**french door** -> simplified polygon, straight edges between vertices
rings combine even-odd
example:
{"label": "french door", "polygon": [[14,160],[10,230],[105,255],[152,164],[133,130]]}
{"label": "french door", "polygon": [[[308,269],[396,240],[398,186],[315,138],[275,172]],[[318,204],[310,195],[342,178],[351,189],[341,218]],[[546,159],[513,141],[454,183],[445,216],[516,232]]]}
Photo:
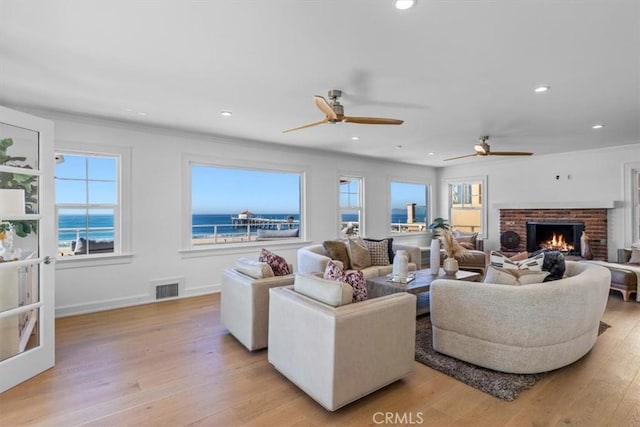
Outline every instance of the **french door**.
{"label": "french door", "polygon": [[0,343],[0,393],[32,377],[54,365],[55,348],[54,337],[54,280],[55,270],[53,265],[56,243],[54,234],[53,183],[54,154],[53,149],[53,122],[0,106],[0,258]]}

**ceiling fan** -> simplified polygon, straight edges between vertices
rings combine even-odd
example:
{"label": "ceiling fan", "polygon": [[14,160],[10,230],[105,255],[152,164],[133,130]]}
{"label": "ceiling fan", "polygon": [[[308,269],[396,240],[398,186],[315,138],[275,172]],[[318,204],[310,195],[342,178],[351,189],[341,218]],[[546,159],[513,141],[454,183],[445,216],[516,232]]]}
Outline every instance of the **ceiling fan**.
{"label": "ceiling fan", "polygon": [[315,105],[326,115],[323,120],[283,131],[284,133],[311,127],[326,123],[337,123],[342,122],[346,123],[367,124],[398,125],[402,124],[404,120],[386,118],[364,117],[345,116],[343,107],[337,99],[342,96],[342,90],[330,90],[327,95],[331,101],[330,103],[323,97],[319,95],[314,95]]}
{"label": "ceiling fan", "polygon": [[506,152],[501,152],[491,151],[488,142],[489,136],[481,136],[479,143],[475,144],[474,147],[475,152],[476,153],[452,158],[444,159],[444,161],[454,160],[468,157],[481,156],[489,156],[493,155],[498,156],[529,156],[533,154],[532,152],[518,152],[514,151]]}

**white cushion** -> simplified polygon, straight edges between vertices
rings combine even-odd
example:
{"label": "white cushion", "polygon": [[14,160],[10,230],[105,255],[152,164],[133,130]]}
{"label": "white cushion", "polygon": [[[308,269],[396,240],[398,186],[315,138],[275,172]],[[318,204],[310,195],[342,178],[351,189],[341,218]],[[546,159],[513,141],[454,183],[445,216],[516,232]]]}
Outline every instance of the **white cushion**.
{"label": "white cushion", "polygon": [[265,262],[259,262],[259,261],[247,258],[239,258],[236,262],[234,266],[235,270],[253,278],[257,279],[271,277],[275,277],[272,268]]}
{"label": "white cushion", "polygon": [[550,273],[545,271],[540,271],[498,268],[493,266],[489,266],[483,281],[485,283],[508,285],[516,286],[525,285],[536,283],[542,283],[548,274]]}
{"label": "white cushion", "polygon": [[313,299],[331,306],[336,307],[351,303],[353,296],[353,289],[349,284],[336,281],[323,279],[312,274],[297,274],[294,283],[294,290],[299,293]]}

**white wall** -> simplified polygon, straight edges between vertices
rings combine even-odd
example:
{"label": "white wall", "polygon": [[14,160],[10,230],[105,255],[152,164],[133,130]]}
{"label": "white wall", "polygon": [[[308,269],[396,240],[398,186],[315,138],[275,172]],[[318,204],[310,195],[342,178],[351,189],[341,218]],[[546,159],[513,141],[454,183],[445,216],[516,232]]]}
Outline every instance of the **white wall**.
{"label": "white wall", "polygon": [[[365,181],[366,234],[371,237],[389,236],[389,180],[398,179],[435,185],[436,171],[430,168],[252,142],[234,140],[112,122],[100,121],[45,113],[41,114],[55,121],[55,143],[81,143],[90,151],[93,145],[110,145],[130,148],[132,155],[132,177],[130,185],[132,202],[131,226],[133,255],[129,261],[113,265],[69,267],[69,262],[58,263],[56,271],[56,314],[60,316],[152,301],[150,282],[167,278],[184,278],[185,296],[218,291],[223,269],[231,266],[239,256],[257,257],[260,247],[225,249],[195,253],[181,251],[182,191],[182,153],[214,157],[227,164],[250,161],[297,167],[306,172],[306,243],[279,245],[271,242],[263,244],[295,264],[297,248],[311,241],[318,242],[338,236],[337,185],[340,174],[346,173],[363,176]],[[414,237],[404,241],[414,242]]]}
{"label": "white wall", "polygon": [[629,210],[629,196],[624,189],[624,165],[640,162],[640,144],[612,148],[542,156],[499,158],[475,158],[458,166],[454,166],[438,169],[438,213],[444,217],[448,217],[448,194],[446,180],[471,176],[485,175],[488,179],[488,238],[485,242],[485,250],[498,250],[500,246],[499,211],[501,206],[507,205],[511,208],[525,207],[532,208],[556,207],[578,205],[585,208],[598,207],[604,203],[614,203],[615,207],[608,210],[608,259],[615,262],[617,248],[628,246],[631,242],[630,224],[625,219],[625,211]]}

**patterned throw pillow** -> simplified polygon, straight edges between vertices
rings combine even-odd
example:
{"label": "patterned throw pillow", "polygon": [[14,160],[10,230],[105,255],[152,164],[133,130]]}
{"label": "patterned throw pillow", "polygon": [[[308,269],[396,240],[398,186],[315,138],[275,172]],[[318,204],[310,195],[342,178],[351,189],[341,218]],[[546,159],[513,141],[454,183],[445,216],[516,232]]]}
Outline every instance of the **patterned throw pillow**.
{"label": "patterned throw pillow", "polygon": [[377,241],[366,239],[365,238],[364,242],[367,247],[370,254],[371,260],[371,265],[376,266],[385,266],[390,264],[390,262],[388,247],[389,243],[387,239]]}
{"label": "patterned throw pillow", "polygon": [[[375,242],[373,243],[387,241],[388,262],[385,264],[379,264],[382,265],[387,265],[393,263],[394,258],[395,254],[393,250],[393,238],[378,239],[364,238],[365,244],[367,243],[365,242]],[[377,264],[371,264],[374,265],[379,265]],[[371,251],[371,248],[368,249]]]}
{"label": "patterned throw pillow", "polygon": [[323,242],[323,246],[329,258],[336,260],[341,261],[345,269],[349,269],[351,265],[347,248],[344,242],[339,240],[337,241],[327,241]]}
{"label": "patterned throw pillow", "polygon": [[368,299],[366,283],[362,271],[356,270],[350,270],[345,273],[341,281],[350,285],[353,289],[353,297],[352,302],[364,301]]}
{"label": "patterned throw pillow", "polygon": [[372,265],[371,255],[369,250],[363,241],[359,238],[355,239],[349,239],[348,243],[349,247],[349,251],[348,251],[352,269],[360,270]]}
{"label": "patterned throw pillow", "polygon": [[263,248],[259,256],[259,262],[266,262],[271,268],[275,276],[281,276],[288,275],[292,273],[286,260],[282,257],[268,250]]}
{"label": "patterned throw pillow", "polygon": [[541,271],[544,260],[544,252],[521,261],[513,261],[508,257],[500,252],[492,251],[490,254],[490,265],[495,267],[507,269],[517,269],[524,270]]}
{"label": "patterned throw pillow", "polygon": [[357,302],[367,300],[368,295],[367,292],[366,281],[362,272],[363,271],[355,270],[344,271],[338,262],[331,260],[328,263],[323,274],[323,279],[332,280],[348,284],[353,288],[353,295],[352,302]]}
{"label": "patterned throw pillow", "polygon": [[323,274],[323,278],[329,280],[340,281],[344,275],[344,271],[340,263],[331,259],[327,264],[327,265]]}

